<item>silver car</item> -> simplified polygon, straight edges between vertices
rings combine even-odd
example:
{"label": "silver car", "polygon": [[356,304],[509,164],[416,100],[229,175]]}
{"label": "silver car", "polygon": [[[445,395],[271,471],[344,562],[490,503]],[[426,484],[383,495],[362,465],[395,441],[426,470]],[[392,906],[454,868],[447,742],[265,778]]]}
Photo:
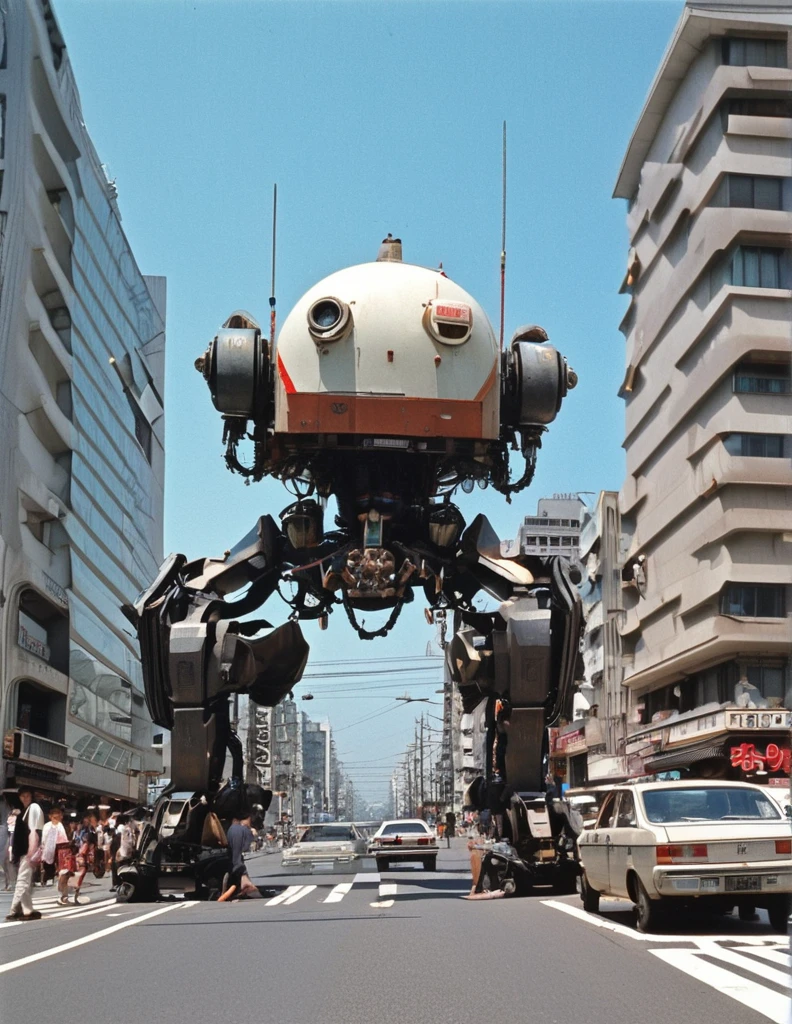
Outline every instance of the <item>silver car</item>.
{"label": "silver car", "polygon": [[636,906],[638,930],[653,931],[671,907],[681,908],[685,902],[718,909],[765,907],[774,929],[785,932],[792,890],[792,825],[760,786],[737,782],[690,780],[616,785],[603,802],[595,826],[578,837],[578,849],[582,865],[581,894],[586,911],[597,912],[601,895],[630,898]]}
{"label": "silver car", "polygon": [[306,873],[350,869],[354,869],[357,863],[367,853],[367,840],[353,823],[332,822],[311,825],[303,832],[296,843],[284,851],[282,859],[282,867],[292,870],[298,870]]}

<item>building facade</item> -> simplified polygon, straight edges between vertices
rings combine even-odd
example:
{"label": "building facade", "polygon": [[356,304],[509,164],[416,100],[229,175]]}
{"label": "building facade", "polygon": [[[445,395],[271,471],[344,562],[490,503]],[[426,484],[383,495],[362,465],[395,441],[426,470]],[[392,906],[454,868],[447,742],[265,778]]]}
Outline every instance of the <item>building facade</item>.
{"label": "building facade", "polygon": [[620,497],[621,524],[626,537],[621,637],[628,701],[625,750],[631,774],[696,766],[703,773],[780,780],[789,761],[792,630],[792,396],[790,392],[790,353],[792,349],[792,9],[784,2],[745,3],[688,1],[651,88],[619,173],[614,196],[627,200],[630,249],[622,290],[631,297],[621,327],[626,339],[627,367],[621,391],[626,407],[626,476]]}
{"label": "building facade", "polygon": [[331,730],[328,722],[313,722],[303,712],[303,731],[304,809],[303,821],[314,822],[324,820],[323,815],[329,813],[330,767],[330,748]]}
{"label": "building facade", "polygon": [[115,185],[108,181],[83,122],[77,89],[64,42],[49,3],[23,0],[10,5],[0,1],[0,434],[4,456],[0,463],[0,709],[6,786],[29,782],[45,796],[83,802],[99,797],[134,802],[145,798],[145,773],[157,770],[150,722],[145,706],[137,640],[121,611],[153,578],[162,559],[164,439],[165,280],[141,275],[121,224]]}
{"label": "building facade", "polygon": [[577,560],[579,553],[579,538],[581,519],[586,507],[584,503],[577,494],[554,494],[552,498],[539,498],[537,505],[537,510],[535,516],[526,516],[520,528],[518,540],[520,553],[527,555],[561,555],[571,560]]}

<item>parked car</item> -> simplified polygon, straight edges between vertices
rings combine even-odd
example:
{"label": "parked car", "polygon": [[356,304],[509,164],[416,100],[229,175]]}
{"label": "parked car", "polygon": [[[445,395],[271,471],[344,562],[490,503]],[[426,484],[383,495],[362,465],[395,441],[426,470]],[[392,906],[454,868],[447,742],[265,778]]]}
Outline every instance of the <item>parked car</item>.
{"label": "parked car", "polygon": [[745,783],[707,780],[688,780],[616,785],[604,800],[595,826],[578,837],[578,849],[582,864],[581,893],[586,911],[597,912],[601,895],[630,898],[636,906],[638,930],[653,931],[669,908],[693,904],[722,911],[736,907],[766,907],[773,928],[786,932],[792,886],[792,825],[761,787]]}
{"label": "parked car", "polygon": [[306,872],[339,869],[345,867],[353,867],[356,862],[367,853],[367,840],[353,823],[334,822],[311,825],[301,833],[298,840],[290,847],[284,850],[282,858],[282,867],[290,869],[298,869]]}
{"label": "parked car", "polygon": [[435,870],[438,850],[437,838],[425,821],[420,819],[384,821],[373,837],[368,852],[375,857],[378,869],[382,871],[388,870],[393,862],[397,861],[401,863],[415,861],[421,862],[425,870]]}

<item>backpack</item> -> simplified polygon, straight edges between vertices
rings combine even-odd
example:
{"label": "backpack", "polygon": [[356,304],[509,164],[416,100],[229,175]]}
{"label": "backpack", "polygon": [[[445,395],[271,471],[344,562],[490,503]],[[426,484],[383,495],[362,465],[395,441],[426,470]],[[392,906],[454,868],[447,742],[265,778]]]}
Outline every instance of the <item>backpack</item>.
{"label": "backpack", "polygon": [[26,820],[27,816],[27,810],[22,814],[17,816],[13,834],[11,851],[12,855],[12,861],[16,864],[20,863],[21,858],[27,854],[29,844],[30,830]]}

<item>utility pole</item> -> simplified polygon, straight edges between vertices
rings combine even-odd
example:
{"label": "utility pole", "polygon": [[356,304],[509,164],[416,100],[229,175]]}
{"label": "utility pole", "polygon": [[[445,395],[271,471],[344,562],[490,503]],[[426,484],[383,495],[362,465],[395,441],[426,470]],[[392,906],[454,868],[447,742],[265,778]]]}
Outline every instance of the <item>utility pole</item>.
{"label": "utility pole", "polygon": [[420,722],[420,798],[422,811],[422,815],[426,816],[424,810],[425,804],[424,773],[424,716],[422,712]]}

